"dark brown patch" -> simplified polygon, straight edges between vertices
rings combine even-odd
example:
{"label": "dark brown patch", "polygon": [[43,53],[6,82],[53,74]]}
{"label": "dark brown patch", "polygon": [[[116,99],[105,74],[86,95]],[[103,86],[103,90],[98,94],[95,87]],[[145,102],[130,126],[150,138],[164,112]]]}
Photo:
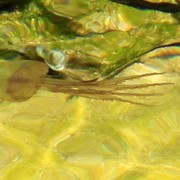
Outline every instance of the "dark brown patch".
{"label": "dark brown patch", "polygon": [[8,80],[7,78],[7,84],[6,93],[10,95],[14,100],[19,101],[24,100],[29,98],[36,93],[39,88],[41,85],[39,84],[42,84],[43,78],[47,73],[48,69],[44,63],[31,61],[30,62],[22,64],[12,75]]}

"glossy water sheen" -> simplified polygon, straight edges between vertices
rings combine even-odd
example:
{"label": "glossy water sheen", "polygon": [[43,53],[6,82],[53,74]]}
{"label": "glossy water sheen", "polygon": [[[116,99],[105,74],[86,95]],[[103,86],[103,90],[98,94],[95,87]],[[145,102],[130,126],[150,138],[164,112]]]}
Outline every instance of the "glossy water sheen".
{"label": "glossy water sheen", "polygon": [[[180,97],[180,61],[179,57],[180,49],[178,45],[179,29],[177,14],[148,10],[142,10],[110,2],[106,0],[99,1],[69,0],[35,0],[23,8],[16,11],[3,12],[0,16],[0,116],[0,179],[5,180],[111,180],[172,180],[180,178],[180,142]],[[59,70],[67,76],[66,81],[57,79]],[[129,103],[129,101],[144,104],[150,104],[151,106],[140,105]],[[155,73],[142,78],[141,74]],[[112,79],[102,81],[107,76]],[[167,0],[166,2],[175,3],[179,2]],[[77,80],[86,80],[86,82],[77,82]],[[126,69],[125,66],[134,63]],[[123,71],[115,70],[118,68],[125,70]],[[150,82],[154,86],[147,86]],[[153,3],[155,0],[146,0]],[[119,101],[106,101],[115,99]],[[0,5],[5,3],[0,0]],[[111,78],[116,74],[117,78]],[[100,81],[95,81],[97,77]],[[164,85],[162,83],[172,83]]]}

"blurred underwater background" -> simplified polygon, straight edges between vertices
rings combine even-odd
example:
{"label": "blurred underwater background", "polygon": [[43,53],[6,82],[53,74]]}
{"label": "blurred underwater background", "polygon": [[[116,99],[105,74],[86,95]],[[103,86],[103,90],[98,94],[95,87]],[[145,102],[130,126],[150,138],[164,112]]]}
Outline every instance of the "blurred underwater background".
{"label": "blurred underwater background", "polygon": [[180,180],[180,46],[180,0],[141,0],[137,1],[125,0],[24,0],[0,0],[0,179],[5,180],[112,180]]}

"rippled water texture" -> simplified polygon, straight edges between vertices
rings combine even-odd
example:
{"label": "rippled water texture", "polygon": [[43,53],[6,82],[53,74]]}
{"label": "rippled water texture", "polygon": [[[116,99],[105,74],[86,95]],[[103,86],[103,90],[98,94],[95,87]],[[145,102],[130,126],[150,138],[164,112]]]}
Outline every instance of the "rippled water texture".
{"label": "rippled water texture", "polygon": [[[147,180],[173,180],[180,179],[180,85],[180,50],[179,46],[180,34],[178,0],[147,0],[137,4],[132,1],[118,0],[87,1],[81,0],[38,0],[26,1],[22,4],[17,0],[0,1],[0,131],[0,179],[5,180],[112,180]],[[178,11],[173,11],[164,3],[168,3]]]}

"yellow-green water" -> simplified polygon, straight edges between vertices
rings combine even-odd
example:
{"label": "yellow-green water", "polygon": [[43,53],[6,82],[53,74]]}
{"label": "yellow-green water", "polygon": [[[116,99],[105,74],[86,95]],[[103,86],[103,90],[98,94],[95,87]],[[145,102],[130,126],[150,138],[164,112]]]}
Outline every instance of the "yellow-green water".
{"label": "yellow-green water", "polygon": [[[178,12],[166,12],[141,8],[135,8],[106,0],[97,1],[73,0],[69,1],[51,0],[32,0],[24,1],[24,4],[18,5],[20,1],[12,0],[5,1],[0,0],[0,62],[0,180],[180,180],[180,69],[179,48],[178,44],[180,35],[179,16]],[[170,82],[171,84],[131,89],[124,93],[136,93],[137,97],[132,96],[126,97],[121,94],[122,98],[145,104],[149,104],[152,106],[138,105],[116,101],[103,101],[60,93],[54,93],[43,84],[38,91],[41,75],[47,75],[48,67],[43,62],[50,66],[52,75],[58,73],[52,72],[52,65],[65,64],[65,69],[60,69],[61,73],[67,76],[67,80],[82,80],[86,81],[111,77],[115,74],[121,78],[139,74],[139,78],[123,82],[128,85]],[[169,2],[178,7],[179,0],[146,0],[150,2]],[[138,93],[144,94],[151,93],[162,93],[162,95],[152,96],[138,96]],[[141,77],[140,75],[150,73],[161,73],[165,74]],[[9,10],[8,3],[15,2],[18,6],[14,4]],[[60,52],[67,62],[58,57]],[[118,71],[131,64],[135,63],[123,71]],[[109,85],[107,95],[111,95]],[[57,82],[50,75],[52,82]],[[66,90],[72,92],[67,85]],[[115,92],[123,92],[116,88]],[[98,88],[103,91],[103,86]],[[96,94],[92,97],[98,98]]]}
{"label": "yellow-green water", "polygon": [[[40,90],[31,98],[23,102],[14,102],[2,101],[0,105],[0,179],[5,180],[65,180],[86,179],[94,180],[129,179],[127,180],[142,179],[161,179],[166,180],[179,179],[180,175],[180,155],[179,151],[180,147],[180,101],[179,96],[180,89],[179,82],[180,78],[178,72],[170,72],[160,76],[144,78],[140,81],[170,81],[175,84],[167,87],[157,87],[156,91],[166,93],[162,96],[152,97],[146,98],[140,96],[141,102],[150,102],[154,106],[148,107],[135,105],[113,101],[114,102],[89,99],[76,96],[73,97],[67,94],[55,93]],[[146,66],[137,64],[127,69],[126,74],[136,74],[155,70]],[[172,61],[170,64],[178,70],[178,61]],[[161,63],[160,70],[163,67]]]}

